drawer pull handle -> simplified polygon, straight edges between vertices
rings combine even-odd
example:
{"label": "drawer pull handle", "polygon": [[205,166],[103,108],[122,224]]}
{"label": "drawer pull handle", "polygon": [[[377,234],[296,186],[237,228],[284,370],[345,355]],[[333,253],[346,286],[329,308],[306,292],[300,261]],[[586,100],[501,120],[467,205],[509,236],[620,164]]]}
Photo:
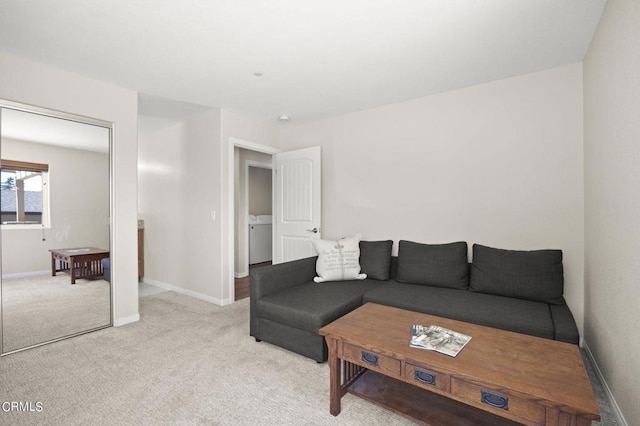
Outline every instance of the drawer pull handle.
{"label": "drawer pull handle", "polygon": [[508,410],[508,397],[498,394],[489,391],[481,390],[481,402],[491,406],[497,408]]}
{"label": "drawer pull handle", "polygon": [[435,386],[436,384],[436,374],[424,371],[419,370],[415,370],[415,379],[423,383]]}
{"label": "drawer pull handle", "polygon": [[371,364],[375,366],[378,366],[378,356],[372,353],[368,352],[362,351],[361,357],[363,361],[369,364]]}

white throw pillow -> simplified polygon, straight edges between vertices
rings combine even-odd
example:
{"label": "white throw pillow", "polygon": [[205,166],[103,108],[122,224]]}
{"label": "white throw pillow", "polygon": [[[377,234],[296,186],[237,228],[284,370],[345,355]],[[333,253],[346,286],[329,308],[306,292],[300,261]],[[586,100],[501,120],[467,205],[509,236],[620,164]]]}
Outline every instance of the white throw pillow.
{"label": "white throw pillow", "polygon": [[359,261],[360,255],[359,243],[361,237],[358,235],[354,237],[344,238],[337,241],[333,241],[317,239],[312,239],[312,242],[318,254],[316,270],[318,276],[313,279],[318,283],[328,281],[357,280],[363,280],[368,276],[364,273],[360,273],[361,269]]}

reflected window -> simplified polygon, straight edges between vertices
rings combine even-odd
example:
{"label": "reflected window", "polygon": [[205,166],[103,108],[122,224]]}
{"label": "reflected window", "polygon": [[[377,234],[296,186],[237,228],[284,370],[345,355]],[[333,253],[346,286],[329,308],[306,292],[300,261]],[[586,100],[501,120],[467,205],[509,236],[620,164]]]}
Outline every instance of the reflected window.
{"label": "reflected window", "polygon": [[0,207],[2,225],[14,226],[18,225],[44,227],[49,227],[49,216],[48,212],[49,198],[49,189],[48,182],[49,166],[44,164],[9,160],[1,159],[0,181],[1,203]]}

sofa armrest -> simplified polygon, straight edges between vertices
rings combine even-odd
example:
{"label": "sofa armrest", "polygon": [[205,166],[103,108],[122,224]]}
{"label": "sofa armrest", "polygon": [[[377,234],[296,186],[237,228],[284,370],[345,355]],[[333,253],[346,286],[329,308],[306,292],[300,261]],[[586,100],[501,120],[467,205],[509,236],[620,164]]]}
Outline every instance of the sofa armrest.
{"label": "sofa armrest", "polygon": [[258,268],[250,270],[250,296],[253,301],[269,295],[294,286],[311,281],[316,275],[316,261],[317,257],[312,257]]}
{"label": "sofa armrest", "polygon": [[256,305],[258,300],[271,294],[305,283],[312,281],[316,274],[316,264],[317,256],[306,258],[258,268],[250,270],[250,335],[259,339],[258,321]]}
{"label": "sofa armrest", "polygon": [[554,339],[565,342],[575,344],[579,344],[580,340],[579,332],[572,314],[568,306],[566,305],[549,305],[553,323],[554,323]]}

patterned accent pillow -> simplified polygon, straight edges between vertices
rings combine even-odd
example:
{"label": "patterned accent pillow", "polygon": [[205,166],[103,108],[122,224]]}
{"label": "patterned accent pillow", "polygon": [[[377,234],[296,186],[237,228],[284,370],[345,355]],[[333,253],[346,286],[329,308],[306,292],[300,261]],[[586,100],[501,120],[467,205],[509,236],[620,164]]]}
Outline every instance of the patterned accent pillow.
{"label": "patterned accent pillow", "polygon": [[318,254],[318,258],[316,264],[316,272],[318,276],[313,279],[318,283],[328,281],[359,280],[365,279],[367,275],[362,273],[359,261],[360,253],[359,245],[360,239],[360,235],[354,237],[344,238],[337,241],[314,239],[311,240]]}

